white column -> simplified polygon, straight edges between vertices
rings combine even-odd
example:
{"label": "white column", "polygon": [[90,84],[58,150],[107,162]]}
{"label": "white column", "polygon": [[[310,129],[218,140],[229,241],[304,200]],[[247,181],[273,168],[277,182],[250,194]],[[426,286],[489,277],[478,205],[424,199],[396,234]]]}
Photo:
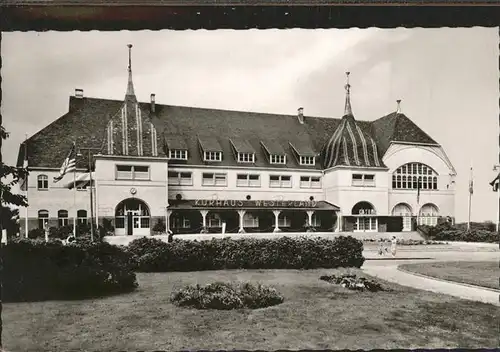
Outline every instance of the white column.
{"label": "white column", "polygon": [[342,230],[342,216],[340,211],[338,211],[336,212],[337,218],[336,226],[334,232],[341,232]]}
{"label": "white column", "polygon": [[275,217],[275,227],[273,231],[274,232],[280,232],[279,226],[278,224],[279,216],[281,212],[280,210],[274,210],[273,213]]}
{"label": "white column", "polygon": [[245,233],[244,227],[243,224],[244,216],[246,212],[245,210],[238,210],[239,218],[239,229],[238,233]]}
{"label": "white column", "polygon": [[166,215],[165,223],[166,229],[166,234],[168,235],[170,232],[170,217],[172,213],[172,210],[168,210],[167,208]]}
{"label": "white column", "polygon": [[308,219],[308,225],[311,226],[312,226],[312,218],[314,211],[307,211]]}
{"label": "white column", "polygon": [[205,231],[207,226],[206,223],[206,217],[208,213],[208,210],[200,210],[200,212],[202,216],[202,225],[203,227],[202,232],[204,229]]}

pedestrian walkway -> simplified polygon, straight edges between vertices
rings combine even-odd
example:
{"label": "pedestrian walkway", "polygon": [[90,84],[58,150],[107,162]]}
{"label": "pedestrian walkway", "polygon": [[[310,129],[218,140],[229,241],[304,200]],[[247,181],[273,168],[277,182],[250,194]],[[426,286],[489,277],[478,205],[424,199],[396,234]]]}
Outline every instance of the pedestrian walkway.
{"label": "pedestrian walkway", "polygon": [[[493,304],[499,306],[499,293],[484,289],[457,284],[433,279],[415,275],[397,270],[399,265],[404,263],[396,261],[392,262],[385,261],[386,265],[381,265],[380,262],[367,260],[364,264],[362,268],[366,274],[391,282],[396,283],[401,285],[448,295],[470,300]],[[412,263],[417,262],[414,260],[409,260],[408,263]]]}

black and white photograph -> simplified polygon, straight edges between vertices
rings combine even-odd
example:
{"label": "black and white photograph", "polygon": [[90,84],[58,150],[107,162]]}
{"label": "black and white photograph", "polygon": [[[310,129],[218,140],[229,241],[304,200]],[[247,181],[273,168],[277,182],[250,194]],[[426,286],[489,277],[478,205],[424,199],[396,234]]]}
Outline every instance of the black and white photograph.
{"label": "black and white photograph", "polygon": [[24,32],[2,32],[2,164],[3,348],[7,351],[65,351],[210,350],[481,348],[498,348],[498,240],[500,215],[498,123],[499,115],[499,28],[400,28],[293,29]]}

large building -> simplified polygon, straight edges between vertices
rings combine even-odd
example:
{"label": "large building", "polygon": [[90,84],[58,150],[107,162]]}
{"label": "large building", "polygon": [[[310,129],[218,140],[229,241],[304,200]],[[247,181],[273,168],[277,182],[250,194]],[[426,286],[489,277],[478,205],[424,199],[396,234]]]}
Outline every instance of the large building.
{"label": "large building", "polygon": [[[222,232],[250,232],[303,231],[311,227],[323,232],[360,231],[412,231],[416,223],[435,224],[439,218],[454,217],[455,170],[442,147],[400,111],[399,102],[395,111],[373,121],[357,120],[353,114],[350,101],[350,87],[347,74],[345,106],[341,118],[324,118],[308,116],[301,107],[295,116],[174,106],[157,104],[153,93],[149,102],[139,102],[135,96],[129,55],[128,82],[124,99],[120,101],[85,97],[80,88],[70,97],[68,112],[25,141],[19,149],[18,166],[27,158],[30,172],[28,182],[28,230],[49,224],[55,226],[88,221],[92,210],[99,223],[113,223],[115,235],[150,235],[158,221],[175,233]],[[61,182],[53,182],[74,142],[79,153],[76,159],[76,175],[68,173]],[[75,178],[85,180],[90,159],[94,167],[92,188],[84,182],[71,192],[64,186]],[[93,192],[92,207],[89,194],[91,188]]]}

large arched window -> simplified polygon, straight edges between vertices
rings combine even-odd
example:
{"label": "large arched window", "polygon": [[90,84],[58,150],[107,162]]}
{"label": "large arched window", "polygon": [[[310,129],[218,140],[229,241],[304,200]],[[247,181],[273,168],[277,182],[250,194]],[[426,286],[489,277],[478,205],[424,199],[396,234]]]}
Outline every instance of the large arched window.
{"label": "large arched window", "polygon": [[58,213],[58,223],[59,227],[65,226],[68,225],[68,211],[66,210],[59,210]]}
{"label": "large arched window", "polygon": [[49,218],[49,214],[48,210],[39,210],[38,213],[38,226],[40,229],[44,229],[46,223],[48,223]]}
{"label": "large arched window", "polygon": [[433,204],[428,203],[422,206],[419,213],[419,224],[422,225],[436,226],[439,215],[439,211],[437,207]]}
{"label": "large arched window", "polygon": [[417,189],[420,182],[420,188],[423,190],[437,190],[437,181],[439,174],[427,165],[420,163],[408,163],[398,168],[393,174],[392,179],[392,189]]}
{"label": "large arched window", "polygon": [[37,186],[38,190],[48,190],[48,176],[46,175],[38,175],[37,180]]}

